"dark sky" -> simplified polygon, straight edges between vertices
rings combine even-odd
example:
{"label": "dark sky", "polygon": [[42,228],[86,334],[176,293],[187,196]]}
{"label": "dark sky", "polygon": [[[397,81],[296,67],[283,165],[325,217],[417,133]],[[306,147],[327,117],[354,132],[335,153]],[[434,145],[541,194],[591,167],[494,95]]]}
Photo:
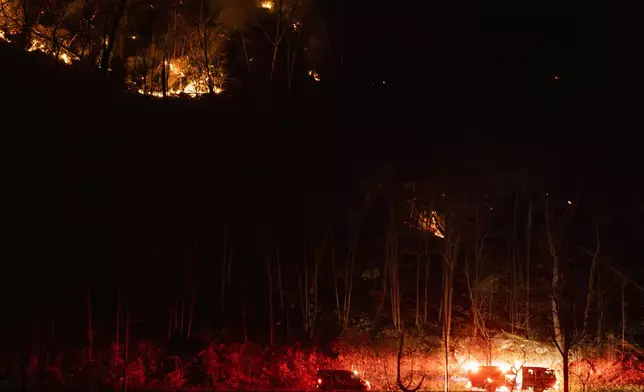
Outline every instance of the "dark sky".
{"label": "dark sky", "polygon": [[637,85],[641,87],[642,43],[642,28],[635,15],[641,15],[641,6],[633,2],[608,3],[596,1],[512,1],[506,0],[484,1],[467,0],[454,2],[437,1],[393,2],[351,1],[346,4],[346,16],[350,21],[353,50],[351,54],[353,64],[372,82],[386,79],[389,84],[403,86],[406,90],[420,94],[423,90],[448,91],[466,83],[472,89],[480,88],[488,97],[492,93],[509,96],[544,94],[554,76],[559,76],[568,90],[561,98],[571,107],[586,106],[617,107],[621,110],[641,106]]}

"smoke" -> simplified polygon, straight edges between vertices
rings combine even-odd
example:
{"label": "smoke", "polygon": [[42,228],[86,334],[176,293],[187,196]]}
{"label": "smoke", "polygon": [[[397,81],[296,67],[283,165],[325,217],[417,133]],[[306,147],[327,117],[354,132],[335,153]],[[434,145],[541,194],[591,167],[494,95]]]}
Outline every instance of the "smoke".
{"label": "smoke", "polygon": [[238,31],[246,29],[252,22],[253,18],[253,12],[255,12],[256,2],[253,0],[212,0],[211,6],[211,10],[217,13],[217,17],[220,25],[228,31]]}

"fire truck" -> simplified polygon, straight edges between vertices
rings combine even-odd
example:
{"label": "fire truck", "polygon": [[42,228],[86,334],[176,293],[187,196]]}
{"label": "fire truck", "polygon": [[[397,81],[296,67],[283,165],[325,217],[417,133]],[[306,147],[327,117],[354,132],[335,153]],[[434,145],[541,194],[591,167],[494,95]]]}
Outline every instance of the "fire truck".
{"label": "fire truck", "polygon": [[517,374],[515,387],[524,390],[530,390],[534,392],[541,392],[549,390],[554,390],[558,389],[557,379],[553,369],[542,367],[522,367],[520,377]]}
{"label": "fire truck", "polygon": [[468,388],[472,391],[479,391],[494,392],[498,390],[501,391],[509,391],[512,385],[511,384],[506,376],[506,372],[497,366],[482,366],[480,367],[476,367],[468,371]]}
{"label": "fire truck", "polygon": [[538,392],[550,391],[558,389],[557,380],[553,369],[542,367],[523,367],[517,372],[510,370],[505,370],[497,366],[478,366],[468,370],[468,389],[472,391],[499,392],[507,392],[515,390]]}

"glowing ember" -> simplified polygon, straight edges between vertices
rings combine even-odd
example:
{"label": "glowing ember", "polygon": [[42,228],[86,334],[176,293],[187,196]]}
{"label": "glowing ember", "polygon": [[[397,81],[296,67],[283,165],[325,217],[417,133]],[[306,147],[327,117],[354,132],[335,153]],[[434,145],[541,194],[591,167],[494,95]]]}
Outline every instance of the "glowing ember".
{"label": "glowing ember", "polygon": [[309,70],[308,73],[309,76],[313,76],[311,77],[317,82],[321,81],[320,80],[319,74],[314,70]]}
{"label": "glowing ember", "polygon": [[274,3],[271,1],[262,1],[260,4],[261,8],[263,8],[269,10],[273,10],[274,6]]}
{"label": "glowing ember", "polygon": [[59,58],[66,64],[71,64],[71,59],[66,53],[62,53]]}
{"label": "glowing ember", "polygon": [[[56,57],[56,53],[51,49],[51,42],[36,38],[32,39],[29,48],[26,50],[30,52],[35,51],[39,51]],[[76,60],[76,58],[72,58],[69,54],[61,50],[58,55],[58,60],[62,61],[68,65],[72,63],[72,60]]]}

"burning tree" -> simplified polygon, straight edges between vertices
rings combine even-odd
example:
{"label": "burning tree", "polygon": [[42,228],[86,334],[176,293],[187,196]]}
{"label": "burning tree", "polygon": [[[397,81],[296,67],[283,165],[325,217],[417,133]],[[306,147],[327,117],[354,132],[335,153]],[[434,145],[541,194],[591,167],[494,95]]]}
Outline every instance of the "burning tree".
{"label": "burning tree", "polygon": [[209,18],[200,21],[194,29],[190,29],[186,38],[185,55],[186,68],[183,72],[186,78],[191,81],[186,87],[184,91],[189,94],[210,93],[208,94],[218,93],[222,91],[224,87],[226,63],[225,47],[224,44],[227,37],[224,31],[217,26],[212,24]]}

